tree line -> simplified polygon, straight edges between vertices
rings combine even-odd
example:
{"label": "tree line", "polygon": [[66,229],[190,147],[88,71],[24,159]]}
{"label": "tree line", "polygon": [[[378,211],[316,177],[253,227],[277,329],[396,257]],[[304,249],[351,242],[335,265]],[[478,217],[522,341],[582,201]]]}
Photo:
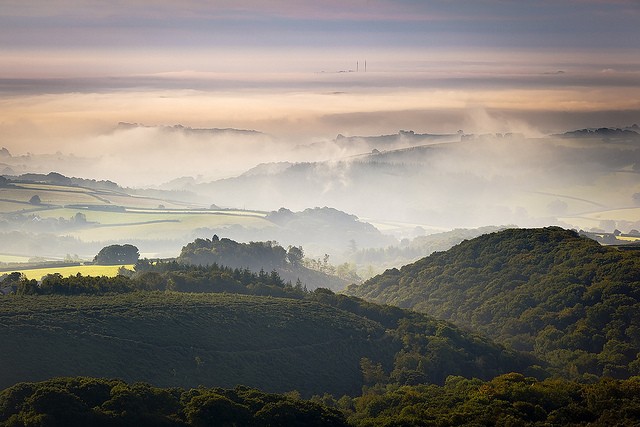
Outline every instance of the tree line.
{"label": "tree line", "polygon": [[487,381],[450,376],[444,385],[402,386],[368,390],[358,397],[317,395],[308,400],[301,399],[297,393],[274,394],[243,386],[231,389],[198,387],[192,389],[155,387],[145,383],[127,383],[120,380],[83,377],[63,377],[37,383],[19,383],[0,392],[0,424],[9,427],[64,425],[69,426],[208,426],[352,426],[356,427],[401,426],[479,426],[502,425],[533,426],[635,426],[640,416],[640,381],[637,377],[626,380],[602,379],[589,385],[565,380],[536,380],[512,372]]}

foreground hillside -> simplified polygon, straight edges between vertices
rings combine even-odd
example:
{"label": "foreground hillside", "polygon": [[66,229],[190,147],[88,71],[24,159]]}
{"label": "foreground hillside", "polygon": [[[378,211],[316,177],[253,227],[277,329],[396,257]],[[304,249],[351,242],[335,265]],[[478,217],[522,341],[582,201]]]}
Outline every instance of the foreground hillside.
{"label": "foreground hillside", "polygon": [[604,247],[571,231],[555,228],[539,229],[511,229],[466,241],[447,251],[434,254],[402,268],[389,270],[359,286],[351,286],[347,292],[373,301],[414,309],[486,334],[516,349],[532,352],[565,373],[573,376],[608,375],[622,378],[640,374],[640,253]]}
{"label": "foreground hillside", "polygon": [[0,344],[0,388],[22,381],[44,380],[51,377],[84,375],[121,378],[128,381],[145,381],[160,386],[233,386],[240,384],[276,392],[296,390],[305,395],[331,393],[339,395],[358,393],[364,384],[382,381],[389,376],[400,383],[443,382],[448,375],[462,375],[486,378],[514,370],[526,370],[530,363],[480,337],[464,333],[445,323],[397,309],[370,304],[322,290],[310,295],[305,300],[225,294],[189,294],[169,292],[139,292],[96,296],[20,295],[0,298],[0,322],[2,333]]}
{"label": "foreground hillside", "polygon": [[83,375],[117,377],[132,381],[148,381],[161,386],[195,386],[199,384],[222,386],[249,385],[275,391],[298,389],[303,392],[331,391],[335,393],[359,390],[361,379],[359,363],[362,356],[389,362],[395,350],[380,325],[346,312],[312,302],[218,294],[136,293],[101,297],[25,296],[0,300],[3,335],[0,354],[1,365],[12,369],[3,369],[0,384],[6,386],[18,381],[47,379],[52,376]]}

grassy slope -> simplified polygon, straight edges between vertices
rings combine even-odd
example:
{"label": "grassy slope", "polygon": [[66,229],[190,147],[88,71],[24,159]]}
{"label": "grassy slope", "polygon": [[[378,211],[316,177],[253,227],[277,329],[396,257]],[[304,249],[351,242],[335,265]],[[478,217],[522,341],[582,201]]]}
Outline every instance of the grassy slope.
{"label": "grassy slope", "polygon": [[4,387],[19,381],[41,380],[54,376],[86,375],[123,378],[128,381],[148,381],[160,386],[231,386],[243,384],[279,392],[296,389],[306,394],[328,391],[337,394],[358,392],[362,384],[359,362],[362,357],[389,361],[396,349],[384,336],[384,329],[378,324],[343,311],[315,303],[281,299],[219,294],[137,293],[104,297],[17,297],[0,299],[0,387]]}

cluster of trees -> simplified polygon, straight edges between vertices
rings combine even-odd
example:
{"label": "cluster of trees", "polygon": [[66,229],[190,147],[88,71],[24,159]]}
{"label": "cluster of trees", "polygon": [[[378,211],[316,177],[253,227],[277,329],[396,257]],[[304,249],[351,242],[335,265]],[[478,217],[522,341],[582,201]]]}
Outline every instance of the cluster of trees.
{"label": "cluster of trees", "polygon": [[466,241],[448,251],[437,253],[400,269],[391,269],[359,286],[350,287],[347,292],[370,300],[418,310],[485,334],[514,349],[531,352],[555,367],[555,372],[575,378],[591,378],[604,375],[622,378],[640,374],[640,252],[619,250],[603,246],[574,232],[553,227],[542,229],[511,229]]}
{"label": "cluster of trees", "polygon": [[203,239],[199,238],[183,247],[177,260],[181,263],[192,265],[209,265],[216,264],[236,268],[248,269],[255,272],[264,271],[276,271],[284,280],[294,282],[301,281],[310,289],[321,287],[336,289],[342,289],[349,282],[323,271],[316,271],[305,267],[303,247],[290,246],[286,249],[274,241],[241,243],[227,238],[220,239],[215,234],[212,239]]}
{"label": "cluster of trees", "polygon": [[293,284],[289,281],[285,282],[275,269],[268,273],[263,269],[256,273],[251,271],[247,268],[232,268],[223,266],[216,263],[204,265],[189,265],[174,261],[161,261],[153,262],[143,259],[138,262],[135,267],[136,274],[132,277],[132,282],[135,288],[141,290],[168,290],[182,292],[222,292],[279,297],[298,298],[303,297],[307,290],[299,279]]}
{"label": "cluster of trees", "polygon": [[134,264],[138,261],[140,256],[138,248],[134,245],[128,244],[121,245],[117,244],[113,244],[102,248],[94,258],[94,263],[104,265]]}
{"label": "cluster of trees", "polygon": [[339,411],[311,401],[301,399],[294,394],[287,395],[266,393],[253,388],[241,387],[230,389],[200,387],[187,390],[179,388],[158,388],[145,383],[127,383],[122,381],[84,377],[63,377],[37,383],[20,383],[0,392],[0,424],[10,427],[43,426],[145,426],[200,427],[216,425],[223,426],[292,426],[297,425],[312,426],[341,427],[347,425],[343,414]]}
{"label": "cluster of trees", "polygon": [[283,267],[288,264],[295,266],[300,263],[304,255],[302,249],[297,247],[291,247],[287,250],[273,241],[242,243],[226,238],[219,239],[215,234],[212,239],[197,239],[183,247],[178,260],[184,264],[205,265],[216,264],[239,268],[247,268],[254,271],[262,269],[271,270]]}

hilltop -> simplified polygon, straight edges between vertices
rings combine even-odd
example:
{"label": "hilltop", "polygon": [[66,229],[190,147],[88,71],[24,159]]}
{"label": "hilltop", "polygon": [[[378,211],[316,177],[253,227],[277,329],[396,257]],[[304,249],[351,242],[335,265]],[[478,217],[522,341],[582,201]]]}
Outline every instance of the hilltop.
{"label": "hilltop", "polygon": [[640,374],[640,252],[605,247],[572,231],[552,227],[541,229],[512,229],[489,234],[465,241],[445,252],[440,252],[398,269],[391,269],[359,286],[351,286],[345,292],[373,301],[417,310],[487,335],[515,349],[530,352],[552,364],[559,372],[573,376],[606,375],[623,378]]}

